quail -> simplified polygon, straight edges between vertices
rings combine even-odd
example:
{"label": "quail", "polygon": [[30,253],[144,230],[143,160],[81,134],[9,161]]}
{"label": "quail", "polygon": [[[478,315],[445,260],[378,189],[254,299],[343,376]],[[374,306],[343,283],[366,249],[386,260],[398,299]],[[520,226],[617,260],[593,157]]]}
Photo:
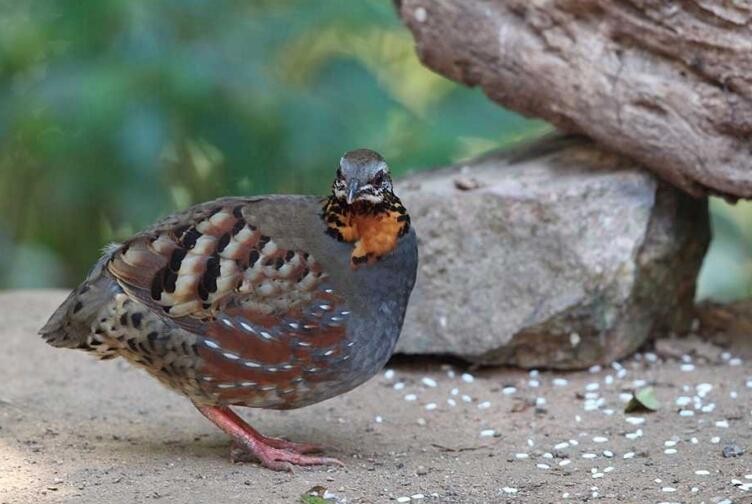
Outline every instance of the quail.
{"label": "quail", "polygon": [[68,296],[39,333],[52,346],[82,349],[102,359],[121,357],[142,368],[170,388],[187,396],[202,414],[233,439],[234,448],[273,470],[290,470],[295,465],[341,464],[337,459],[310,455],[318,446],[262,436],[235,413],[231,406],[271,409],[291,409],[313,404],[349,391],[375,375],[388,360],[400,334],[408,301],[415,281],[418,259],[416,236],[405,208],[394,192],[389,170],[382,156],[370,149],[357,149],[342,156],[329,197],[282,195],[224,198],[201,204],[165,218],[122,243],[109,245],[84,282]]}

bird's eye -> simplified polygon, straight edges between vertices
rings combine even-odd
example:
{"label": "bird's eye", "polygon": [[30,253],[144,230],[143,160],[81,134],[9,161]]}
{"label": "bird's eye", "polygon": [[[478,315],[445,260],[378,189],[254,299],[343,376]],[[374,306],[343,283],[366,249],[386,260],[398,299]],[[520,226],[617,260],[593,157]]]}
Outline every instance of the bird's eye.
{"label": "bird's eye", "polygon": [[343,176],[342,169],[340,168],[338,168],[336,172],[336,177],[338,178],[342,178]]}
{"label": "bird's eye", "polygon": [[373,180],[373,184],[377,186],[380,186],[384,181],[384,171],[380,171],[374,176]]}

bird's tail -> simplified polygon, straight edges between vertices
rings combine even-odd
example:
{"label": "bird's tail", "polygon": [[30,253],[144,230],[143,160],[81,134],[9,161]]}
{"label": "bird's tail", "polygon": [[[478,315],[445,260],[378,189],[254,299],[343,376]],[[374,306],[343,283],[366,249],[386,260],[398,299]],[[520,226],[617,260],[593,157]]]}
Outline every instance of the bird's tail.
{"label": "bird's tail", "polygon": [[76,348],[87,350],[94,350],[89,348],[90,336],[103,308],[108,304],[113,302],[113,298],[121,289],[115,280],[106,272],[105,266],[111,254],[107,253],[95,266],[86,279],[78,288],[73,291],[53,314],[39,333],[47,343],[55,347]]}

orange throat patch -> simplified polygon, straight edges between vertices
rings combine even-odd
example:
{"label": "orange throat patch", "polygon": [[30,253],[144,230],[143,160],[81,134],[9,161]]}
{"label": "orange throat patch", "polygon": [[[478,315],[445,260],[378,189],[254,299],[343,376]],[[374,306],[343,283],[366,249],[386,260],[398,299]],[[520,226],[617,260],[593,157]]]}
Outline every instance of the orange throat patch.
{"label": "orange throat patch", "polygon": [[351,263],[354,268],[364,264],[373,264],[396,248],[399,238],[408,233],[410,226],[410,218],[405,208],[396,196],[392,195],[379,206],[367,206],[357,207],[344,205],[331,196],[325,205],[323,217],[328,227],[327,233],[338,240],[355,244],[351,256]]}

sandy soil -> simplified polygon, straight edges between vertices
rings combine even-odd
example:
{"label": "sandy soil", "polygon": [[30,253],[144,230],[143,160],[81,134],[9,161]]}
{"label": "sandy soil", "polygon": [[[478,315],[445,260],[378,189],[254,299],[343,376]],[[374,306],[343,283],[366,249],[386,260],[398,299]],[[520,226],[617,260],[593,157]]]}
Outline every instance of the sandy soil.
{"label": "sandy soil", "polygon": [[[729,348],[712,363],[653,360],[654,354],[643,354],[614,368],[566,374],[545,372],[539,374],[503,369],[470,371],[437,361],[389,363],[393,373],[382,374],[352,393],[306,409],[289,412],[243,411],[262,433],[328,445],[330,454],[344,460],[346,468],[299,469],[293,474],[275,473],[250,464],[230,464],[227,438],[199,415],[185,399],[165,389],[153,379],[119,361],[98,362],[83,353],[50,348],[34,334],[65,295],[61,291],[0,293],[0,379],[0,503],[105,502],[300,502],[300,496],[315,485],[326,487],[340,503],[444,502],[448,503],[663,502],[752,503],[752,354],[739,346]],[[643,383],[653,384],[663,407],[657,412],[625,415],[622,395]],[[730,459],[722,454],[733,445],[749,452]]]}

